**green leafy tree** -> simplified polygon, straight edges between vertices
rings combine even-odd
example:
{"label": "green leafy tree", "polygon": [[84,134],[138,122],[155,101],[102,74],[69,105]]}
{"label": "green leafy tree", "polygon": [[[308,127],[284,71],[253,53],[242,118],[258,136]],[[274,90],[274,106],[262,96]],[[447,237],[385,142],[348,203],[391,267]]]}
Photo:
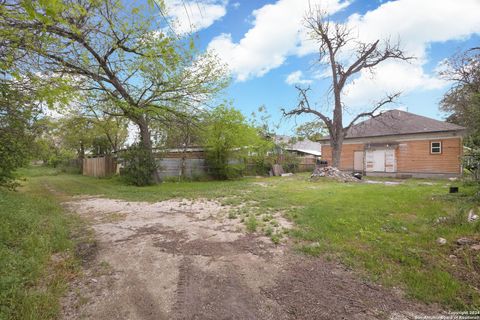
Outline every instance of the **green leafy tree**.
{"label": "green leafy tree", "polygon": [[306,122],[296,128],[296,137],[300,140],[307,139],[312,141],[316,141],[322,138],[328,131],[324,123],[316,121],[312,121],[310,122]]}
{"label": "green leafy tree", "polygon": [[[158,121],[167,125],[174,123],[173,119],[180,117],[187,117],[219,91],[223,89],[228,82],[224,69],[213,56],[206,54],[201,55],[194,50],[193,41],[186,39],[179,39],[174,35],[167,34],[157,11],[128,2],[116,0],[97,1],[93,0],[63,0],[41,1],[11,0],[8,6],[2,6],[0,10],[0,29],[10,36],[8,46],[19,48],[25,55],[24,62],[39,72],[52,77],[62,77],[66,74],[77,89],[88,92],[89,99],[102,103],[108,100],[115,110],[108,110],[108,114],[126,118],[138,127],[140,138],[140,146],[153,155],[151,135],[151,124]],[[160,10],[165,10],[161,1],[148,1],[149,5],[159,4]],[[159,177],[155,170],[151,172],[155,181],[160,181]]]}
{"label": "green leafy tree", "polygon": [[444,78],[453,82],[453,84],[449,91],[445,94],[441,101],[441,109],[449,114],[447,121],[461,125],[467,128],[467,135],[465,139],[466,146],[476,149],[480,149],[480,52],[480,48],[472,48],[464,52],[455,56],[448,60],[445,70],[441,74]]}
{"label": "green leafy tree", "polygon": [[75,150],[78,159],[84,159],[86,150],[91,149],[94,140],[97,135],[93,121],[90,119],[81,115],[76,115],[68,117],[57,119],[58,133],[62,146],[67,149]]}
{"label": "green leafy tree", "polygon": [[[73,166],[73,161],[75,158],[80,160],[84,158],[87,153],[93,155],[107,155],[117,151],[125,142],[128,132],[126,126],[122,122],[118,123],[119,118],[115,117],[111,118],[99,118],[78,114],[71,114],[55,119],[44,116],[36,121],[35,126],[36,138],[32,144],[32,158],[43,160],[44,163],[55,167],[61,164]],[[75,166],[79,167],[82,163],[77,161]]]}
{"label": "green leafy tree", "polygon": [[237,177],[243,173],[245,169],[246,160],[250,157],[260,154],[264,154],[265,150],[271,148],[271,144],[261,136],[259,130],[247,122],[241,112],[231,107],[221,105],[214,109],[208,116],[202,135],[207,154],[207,159],[212,169],[212,175],[218,179],[227,179]]}
{"label": "green leafy tree", "polygon": [[14,188],[16,185],[15,181],[14,170],[26,164],[30,157],[30,143],[33,139],[31,128],[31,122],[37,109],[31,98],[27,94],[23,93],[16,88],[4,81],[0,83],[0,185],[9,188]]}
{"label": "green leafy tree", "polygon": [[471,172],[474,179],[478,181],[480,178],[480,74],[480,47],[476,47],[454,56],[447,61],[445,70],[441,74],[442,76],[453,83],[451,88],[444,96],[441,101],[441,109],[449,114],[447,121],[464,126],[467,130],[464,142],[470,149],[465,153],[463,161],[465,169]]}
{"label": "green leafy tree", "polygon": [[128,120],[122,117],[117,117],[104,114],[103,118],[96,116],[92,120],[96,131],[96,135],[93,141],[93,154],[111,154],[119,151],[124,146],[128,136]]}
{"label": "green leafy tree", "polygon": [[42,160],[45,165],[56,167],[62,164],[65,164],[77,156],[77,150],[73,148],[67,143],[64,142],[63,137],[69,134],[61,129],[65,128],[64,123],[69,120],[65,118],[61,119],[53,119],[44,115],[39,119],[36,120],[35,127],[35,138],[31,144],[31,149],[32,159]]}

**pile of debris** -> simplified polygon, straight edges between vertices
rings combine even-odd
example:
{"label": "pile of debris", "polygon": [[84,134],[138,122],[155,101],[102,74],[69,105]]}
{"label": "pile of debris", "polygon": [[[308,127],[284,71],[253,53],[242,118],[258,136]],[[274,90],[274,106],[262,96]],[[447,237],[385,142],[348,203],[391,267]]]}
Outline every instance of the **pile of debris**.
{"label": "pile of debris", "polygon": [[321,177],[325,177],[334,179],[341,182],[359,182],[360,180],[351,175],[351,174],[343,172],[338,169],[334,167],[329,166],[327,167],[317,167],[312,173],[310,178],[313,179],[317,179]]}

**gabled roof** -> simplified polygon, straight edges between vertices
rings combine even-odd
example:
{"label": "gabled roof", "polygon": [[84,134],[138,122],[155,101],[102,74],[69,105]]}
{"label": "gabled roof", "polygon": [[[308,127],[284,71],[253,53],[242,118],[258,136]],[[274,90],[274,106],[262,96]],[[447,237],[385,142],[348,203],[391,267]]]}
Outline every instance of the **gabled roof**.
{"label": "gabled roof", "polygon": [[[383,136],[396,135],[439,132],[458,131],[462,131],[466,129],[461,126],[454,124],[429,118],[404,111],[398,110],[389,110],[373,118],[364,121],[352,126],[347,133],[346,138],[357,138]],[[320,140],[329,140],[328,136]]]}

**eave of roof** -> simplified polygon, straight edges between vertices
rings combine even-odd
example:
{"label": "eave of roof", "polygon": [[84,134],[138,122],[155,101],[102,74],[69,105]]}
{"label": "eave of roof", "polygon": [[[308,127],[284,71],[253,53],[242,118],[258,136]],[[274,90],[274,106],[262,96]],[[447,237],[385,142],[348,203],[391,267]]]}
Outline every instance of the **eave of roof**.
{"label": "eave of roof", "polygon": [[286,148],[286,150],[292,151],[303,152],[301,153],[306,153],[318,156],[321,156],[321,151],[313,150],[304,149],[290,148]]}
{"label": "eave of roof", "polygon": [[[441,121],[399,110],[390,110],[374,118],[370,118],[351,127],[345,139],[357,139],[374,137],[393,136],[398,136],[416,134],[436,133],[447,132],[462,132],[466,130],[466,128],[454,124]],[[323,142],[331,139],[328,136],[318,140]]]}
{"label": "eave of roof", "polygon": [[[465,129],[461,129],[457,130],[449,130],[435,131],[421,132],[401,133],[384,134],[380,135],[358,136],[360,137],[345,137],[344,140],[353,139],[373,138],[378,137],[399,136],[412,135],[419,134],[436,133],[440,133],[459,132],[467,130]],[[320,139],[316,140],[321,143],[322,142],[329,141],[330,137],[329,136],[325,136]]]}

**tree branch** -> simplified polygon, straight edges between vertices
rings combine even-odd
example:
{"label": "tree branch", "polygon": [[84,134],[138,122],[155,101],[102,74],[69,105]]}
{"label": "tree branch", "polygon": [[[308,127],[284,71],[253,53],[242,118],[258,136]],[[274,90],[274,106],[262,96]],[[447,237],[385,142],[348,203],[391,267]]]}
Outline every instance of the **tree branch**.
{"label": "tree branch", "polygon": [[311,91],[310,87],[304,89],[298,86],[294,86],[298,90],[299,96],[299,102],[296,108],[287,112],[283,108],[282,111],[284,117],[288,117],[292,116],[299,115],[306,113],[309,114],[313,114],[320,118],[328,127],[332,125],[332,120],[319,111],[311,108],[308,97],[308,91]]}
{"label": "tree branch", "polygon": [[378,116],[374,114],[382,107],[387,104],[394,102],[401,94],[401,92],[396,92],[398,93],[391,94],[386,97],[377,103],[373,109],[369,112],[365,112],[361,113],[354,117],[354,118],[349,124],[349,125],[344,128],[344,135],[345,137],[348,131],[355,123],[358,120],[365,117],[369,117],[374,118]]}

